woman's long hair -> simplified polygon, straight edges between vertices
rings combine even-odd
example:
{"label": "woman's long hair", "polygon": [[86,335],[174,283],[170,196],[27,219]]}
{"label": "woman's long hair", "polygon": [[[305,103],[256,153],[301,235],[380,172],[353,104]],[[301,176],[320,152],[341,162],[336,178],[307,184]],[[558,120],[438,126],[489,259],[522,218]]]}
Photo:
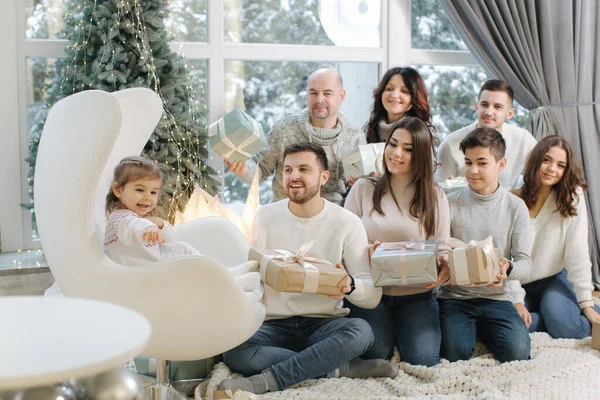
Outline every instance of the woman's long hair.
{"label": "woman's long hair", "polygon": [[[427,238],[435,236],[438,220],[438,193],[434,181],[434,168],[432,150],[432,139],[429,129],[421,119],[414,117],[404,117],[393,125],[392,133],[386,141],[385,148],[388,147],[394,132],[398,129],[406,129],[410,134],[412,140],[411,173],[411,184],[415,186],[415,192],[410,204],[409,212],[411,216],[420,221],[420,227]],[[381,206],[382,197],[389,192],[400,210],[399,205],[391,185],[392,175],[387,167],[384,155],[382,162],[383,175],[374,181],[375,187],[373,195],[373,209],[381,215],[385,215]]]}
{"label": "woman's long hair", "polygon": [[428,99],[428,93],[422,78],[416,70],[410,67],[398,67],[390,69],[385,73],[378,86],[373,93],[373,108],[367,126],[367,143],[375,143],[380,142],[379,135],[379,125],[380,121],[387,121],[387,112],[382,103],[382,96],[388,83],[394,75],[400,75],[403,79],[405,85],[408,89],[411,96],[412,107],[404,115],[418,118],[424,122],[432,135],[436,132],[432,124],[432,119]]}
{"label": "woman's long hair", "polygon": [[553,147],[559,147],[566,151],[567,159],[567,163],[560,181],[551,188],[555,191],[555,202],[557,206],[557,211],[564,217],[574,216],[577,215],[576,207],[575,203],[581,200],[576,192],[577,188],[581,186],[586,191],[587,185],[582,175],[582,171],[574,155],[571,147],[565,139],[557,135],[553,135],[542,138],[531,151],[527,159],[524,170],[524,183],[521,189],[520,196],[530,210],[535,205],[541,185],[539,177],[539,172],[546,153]]}

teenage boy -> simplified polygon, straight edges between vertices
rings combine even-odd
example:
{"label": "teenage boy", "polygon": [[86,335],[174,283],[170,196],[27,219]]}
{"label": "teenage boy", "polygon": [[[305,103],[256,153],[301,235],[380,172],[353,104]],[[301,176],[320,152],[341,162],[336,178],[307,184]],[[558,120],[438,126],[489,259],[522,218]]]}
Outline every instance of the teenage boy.
{"label": "teenage boy", "polygon": [[529,228],[529,214],[525,203],[500,185],[498,178],[500,172],[506,167],[505,142],[501,134],[491,128],[477,128],[460,141],[460,150],[464,153],[465,175],[469,186],[448,195],[451,214],[451,236],[465,242],[493,237],[494,246],[498,248],[501,257],[500,264],[501,270],[497,277],[501,283],[480,287],[456,286],[443,286],[438,295],[442,335],[441,355],[451,362],[468,359],[474,354],[476,334],[500,362],[529,359],[530,340],[527,328],[513,304],[517,287],[516,281],[529,273],[531,266],[530,254],[532,243]]}
{"label": "teenage boy", "polygon": [[477,121],[470,125],[460,129],[447,136],[438,149],[438,160],[440,164],[436,171],[435,177],[438,182],[454,177],[465,175],[465,168],[464,157],[459,148],[460,143],[468,133],[477,128],[490,128],[499,131],[505,140],[507,165],[499,174],[499,181],[505,189],[509,190],[519,186],[520,178],[528,152],[537,144],[535,138],[526,130],[505,122],[515,116],[515,110],[513,106],[514,93],[512,88],[505,80],[487,80],[480,90],[475,107]]}
{"label": "teenage boy", "polygon": [[[383,360],[362,360],[358,357],[370,348],[374,339],[370,325],[360,318],[344,318],[350,311],[342,306],[343,297],[362,308],[374,308],[380,301],[382,289],[374,287],[368,255],[368,239],[361,221],[357,216],[321,197],[320,190],[329,178],[326,153],[319,145],[306,142],[288,146],[283,153],[283,184],[288,198],[262,207],[255,218],[252,230],[251,245],[258,248],[281,249],[296,252],[304,243],[315,240],[308,255],[328,260],[341,269],[345,267],[349,275],[342,296],[333,296],[278,292],[264,284],[264,300],[267,310],[266,320],[258,331],[247,341],[224,355],[225,362],[234,371],[248,377],[224,380],[219,389],[241,389],[258,394],[280,390],[307,379],[322,377],[347,377],[356,378],[379,377],[394,377],[398,370],[390,363]],[[261,264],[261,276],[265,273]]]}

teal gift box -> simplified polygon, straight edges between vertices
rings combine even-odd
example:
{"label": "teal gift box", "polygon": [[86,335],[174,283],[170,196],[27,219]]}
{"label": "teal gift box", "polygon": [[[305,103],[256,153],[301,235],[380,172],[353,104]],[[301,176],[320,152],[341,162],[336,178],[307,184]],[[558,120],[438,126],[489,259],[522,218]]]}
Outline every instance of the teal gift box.
{"label": "teal gift box", "polygon": [[[213,368],[218,362],[222,361],[222,357],[219,356],[206,359],[193,361],[175,361],[171,362],[171,374],[170,379],[174,381],[206,378]],[[156,359],[142,356],[134,357],[134,360],[137,372],[143,375],[154,377],[156,377]]]}
{"label": "teal gift box", "polygon": [[267,146],[267,142],[260,124],[239,108],[236,108],[228,113],[219,120],[209,126],[208,133],[211,149],[220,155],[226,160],[230,162],[244,162]]}

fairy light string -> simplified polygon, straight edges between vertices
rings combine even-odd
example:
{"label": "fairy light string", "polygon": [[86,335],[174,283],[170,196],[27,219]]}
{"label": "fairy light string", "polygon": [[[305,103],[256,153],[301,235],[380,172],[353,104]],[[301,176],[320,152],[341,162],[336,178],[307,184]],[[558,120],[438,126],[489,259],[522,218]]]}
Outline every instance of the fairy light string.
{"label": "fairy light string", "polygon": [[[182,211],[197,184],[209,192],[220,194],[217,181],[210,176],[217,173],[204,162],[208,152],[206,139],[203,144],[199,136],[206,137],[203,121],[199,116],[195,91],[190,75],[191,69],[180,51],[177,55],[181,60],[171,60],[170,71],[163,70],[162,58],[171,52],[162,34],[166,36],[165,28],[154,19],[167,17],[153,3],[136,0],[78,0],[78,4],[65,14],[65,21],[73,27],[74,33],[67,48],[67,54],[72,56],[64,63],[59,89],[62,97],[84,90],[95,89],[113,91],[136,86],[148,87],[159,95],[163,103],[163,115],[158,126],[152,134],[145,150],[146,156],[165,165],[167,169],[164,190],[166,197],[163,203],[166,219],[173,221],[176,211]],[[161,58],[161,65],[157,65],[157,60],[151,42],[156,45],[157,57]],[[44,108],[50,109],[51,105],[49,100]],[[122,68],[126,65],[131,68],[128,72]],[[158,34],[164,42],[156,40]],[[179,93],[181,100],[174,95]]]}

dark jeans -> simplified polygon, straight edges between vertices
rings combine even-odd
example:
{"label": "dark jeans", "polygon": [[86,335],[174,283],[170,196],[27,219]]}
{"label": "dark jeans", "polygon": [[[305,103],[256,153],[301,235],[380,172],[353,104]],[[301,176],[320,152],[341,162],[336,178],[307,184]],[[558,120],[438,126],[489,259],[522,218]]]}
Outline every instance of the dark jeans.
{"label": "dark jeans", "polygon": [[224,354],[224,361],[233,371],[249,376],[260,373],[264,370],[270,368],[276,377],[279,391],[305,380],[324,376],[364,353],[373,344],[373,332],[364,320],[353,318],[322,318],[292,317],[284,319],[265,321],[261,327],[249,340]]}
{"label": "dark jeans", "polygon": [[393,354],[394,344],[398,345],[402,361],[415,365],[433,366],[439,362],[441,335],[439,316],[439,306],[432,292],[428,292],[405,296],[383,296],[381,301],[375,309],[365,309],[355,306],[348,302],[344,305],[350,308],[350,317],[355,317],[363,319],[369,323],[373,331],[375,339],[373,346],[360,357],[364,359],[390,359]]}
{"label": "dark jeans", "polygon": [[[591,325],[589,321],[582,313],[572,286],[568,281],[566,271],[562,270],[559,274],[523,285],[526,292],[525,304],[532,317],[532,323],[529,329],[530,333],[536,331],[549,333],[554,338],[566,338],[581,339],[591,335]],[[600,313],[600,309],[596,304],[595,310]]]}
{"label": "dark jeans", "polygon": [[500,362],[507,362],[517,360],[528,360],[530,353],[530,339],[526,326],[513,304],[509,301],[482,299],[457,300],[453,299],[439,299],[442,335],[441,356],[452,362],[460,360],[469,360],[474,353],[477,334],[480,339]]}

